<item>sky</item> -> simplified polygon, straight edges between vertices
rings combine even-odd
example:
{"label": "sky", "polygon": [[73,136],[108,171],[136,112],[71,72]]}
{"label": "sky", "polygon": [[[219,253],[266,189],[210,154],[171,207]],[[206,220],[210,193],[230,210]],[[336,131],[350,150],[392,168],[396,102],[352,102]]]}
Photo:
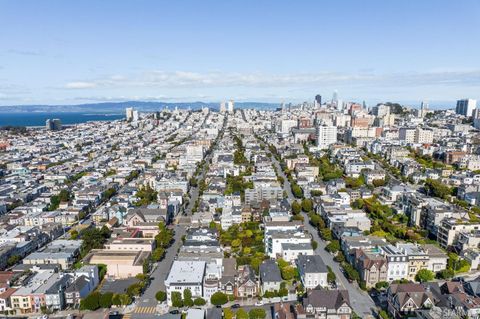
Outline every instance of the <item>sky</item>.
{"label": "sky", "polygon": [[325,100],[330,100],[335,89],[342,100],[375,102],[392,101],[419,105],[422,99],[434,104],[452,107],[455,100],[461,98],[480,98],[480,1],[457,0],[388,1],[382,0],[343,1],[225,0],[179,0],[173,1],[119,0],[46,1],[0,0],[0,105],[33,104],[77,104],[110,101],[142,100],[147,101],[217,101],[232,99],[237,101],[286,102],[313,101],[315,94],[321,94]]}

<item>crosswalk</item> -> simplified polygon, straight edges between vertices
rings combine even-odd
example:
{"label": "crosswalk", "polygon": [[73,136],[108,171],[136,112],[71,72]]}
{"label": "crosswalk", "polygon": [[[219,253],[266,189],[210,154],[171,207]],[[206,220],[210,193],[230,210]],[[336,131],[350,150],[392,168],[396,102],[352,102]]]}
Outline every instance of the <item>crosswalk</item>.
{"label": "crosswalk", "polygon": [[151,314],[156,313],[156,307],[136,307],[133,311],[133,313],[142,314]]}

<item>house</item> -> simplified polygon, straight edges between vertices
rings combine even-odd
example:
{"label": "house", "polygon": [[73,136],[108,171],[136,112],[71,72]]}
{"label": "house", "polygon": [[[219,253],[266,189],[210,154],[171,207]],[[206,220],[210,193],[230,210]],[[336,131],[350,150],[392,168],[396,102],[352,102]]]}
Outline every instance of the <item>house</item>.
{"label": "house", "polygon": [[172,297],[171,299],[172,292],[178,292],[182,294],[185,289],[189,289],[192,294],[192,298],[203,297],[203,283],[206,267],[206,263],[203,261],[180,261],[176,260],[173,263],[165,283],[167,296],[167,304],[172,307]]}
{"label": "house", "polygon": [[267,291],[279,291],[282,280],[281,274],[279,268],[277,264],[274,260],[265,260],[260,266],[259,272],[260,274],[260,280],[261,290],[263,294]]}
{"label": "house", "polygon": [[259,289],[257,284],[255,272],[250,265],[243,265],[238,267],[238,272],[236,282],[236,297],[243,298],[249,298],[257,296],[259,293]]}
{"label": "house", "polygon": [[318,287],[327,287],[328,285],[327,274],[328,276],[328,270],[322,259],[319,255],[315,255],[307,256],[303,255],[298,257],[296,264],[298,269],[303,286],[307,289],[314,289]]}
{"label": "house", "polygon": [[16,288],[9,288],[1,293],[0,294],[0,311],[7,311],[12,310],[11,298],[9,297],[18,289]]}
{"label": "house", "polygon": [[314,254],[312,244],[310,243],[284,243],[280,246],[282,247],[282,252],[281,254],[283,259],[288,262],[293,263],[294,263],[296,259],[300,256],[305,255],[312,255]]}
{"label": "house", "polygon": [[303,305],[296,308],[296,315],[298,319],[314,318],[317,319],[350,319],[353,312],[349,298],[349,294],[347,290],[311,290],[303,300]]}
{"label": "house", "polygon": [[230,295],[234,295],[235,289],[236,264],[236,262],[235,258],[224,258],[222,262],[223,269],[222,273],[222,277],[220,279],[220,288],[223,293]]}
{"label": "house", "polygon": [[388,312],[396,318],[404,318],[408,314],[418,309],[429,308],[434,305],[434,298],[432,292],[424,287],[423,285],[414,283],[409,283],[405,284],[391,284],[387,291],[387,298]]}
{"label": "house", "polygon": [[367,250],[359,249],[355,251],[355,257],[356,261],[355,264],[361,278],[366,284],[367,288],[374,287],[376,283],[386,281],[388,280],[387,272],[388,268],[387,263],[387,259],[382,255],[381,255],[379,250],[375,249]]}

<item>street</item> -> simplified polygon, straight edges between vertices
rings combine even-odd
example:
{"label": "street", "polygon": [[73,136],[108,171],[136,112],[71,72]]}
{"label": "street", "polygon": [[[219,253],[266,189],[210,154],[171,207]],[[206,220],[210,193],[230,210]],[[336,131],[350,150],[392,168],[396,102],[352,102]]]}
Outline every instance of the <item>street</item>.
{"label": "street", "polygon": [[[302,212],[302,216],[304,217],[304,228],[311,234],[313,239],[318,243],[318,247],[314,252],[321,257],[325,264],[330,267],[336,276],[337,285],[342,289],[346,289],[349,293],[351,305],[356,313],[361,317],[363,317],[372,314],[372,309],[376,308],[375,303],[368,294],[368,293],[361,290],[355,285],[347,280],[340,268],[340,264],[333,260],[333,256],[325,250],[326,242],[319,237],[317,229],[310,225],[308,215]],[[276,168],[278,173],[284,180],[284,184],[283,186],[284,190],[287,194],[289,202],[293,202],[295,199],[291,191],[290,184],[279,163],[272,154],[271,158]]]}

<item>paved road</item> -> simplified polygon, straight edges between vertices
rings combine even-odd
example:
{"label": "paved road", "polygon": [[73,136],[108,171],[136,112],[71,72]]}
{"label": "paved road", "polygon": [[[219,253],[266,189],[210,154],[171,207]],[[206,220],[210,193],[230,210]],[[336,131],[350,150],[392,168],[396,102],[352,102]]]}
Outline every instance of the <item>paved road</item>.
{"label": "paved road", "polygon": [[[340,268],[339,264],[333,260],[333,256],[325,250],[326,242],[318,236],[318,232],[308,221],[309,219],[306,213],[302,213],[304,220],[305,229],[311,234],[314,240],[318,242],[318,246],[314,253],[320,256],[326,265],[331,267],[336,276],[337,285],[341,288],[346,289],[349,293],[351,305],[356,313],[361,317],[365,317],[370,314],[372,314],[372,309],[376,309],[375,303],[367,293],[359,289],[356,285],[349,282],[344,275]],[[282,170],[279,163],[272,154],[271,158],[276,168],[279,175],[284,178],[284,189],[287,193],[289,202],[291,202],[295,199],[291,191],[290,183]]]}

